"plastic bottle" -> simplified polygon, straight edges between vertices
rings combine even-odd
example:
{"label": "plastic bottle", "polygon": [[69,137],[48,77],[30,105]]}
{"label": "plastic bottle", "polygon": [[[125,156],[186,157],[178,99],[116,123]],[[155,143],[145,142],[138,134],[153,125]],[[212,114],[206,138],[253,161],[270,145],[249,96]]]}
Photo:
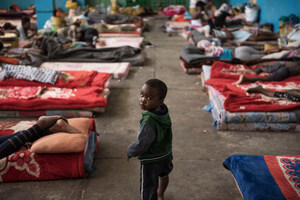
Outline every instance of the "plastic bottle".
{"label": "plastic bottle", "polygon": [[109,7],[108,5],[106,13],[110,13],[111,9],[110,5]]}

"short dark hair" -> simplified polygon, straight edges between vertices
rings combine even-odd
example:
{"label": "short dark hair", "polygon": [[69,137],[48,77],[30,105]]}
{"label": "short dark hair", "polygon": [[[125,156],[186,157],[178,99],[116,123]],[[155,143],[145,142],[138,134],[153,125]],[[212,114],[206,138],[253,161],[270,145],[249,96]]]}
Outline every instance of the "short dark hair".
{"label": "short dark hair", "polygon": [[159,93],[160,99],[165,99],[166,95],[167,95],[167,91],[168,89],[165,83],[162,81],[158,79],[151,79],[149,80],[148,80],[144,83],[147,85],[153,88],[157,89],[157,90]]}
{"label": "short dark hair", "polygon": [[29,23],[30,23],[30,18],[26,16],[22,18],[22,24]]}
{"label": "short dark hair", "polygon": [[199,1],[196,3],[196,7],[201,7],[201,9],[204,9],[204,6],[207,4],[203,3],[205,2]]}

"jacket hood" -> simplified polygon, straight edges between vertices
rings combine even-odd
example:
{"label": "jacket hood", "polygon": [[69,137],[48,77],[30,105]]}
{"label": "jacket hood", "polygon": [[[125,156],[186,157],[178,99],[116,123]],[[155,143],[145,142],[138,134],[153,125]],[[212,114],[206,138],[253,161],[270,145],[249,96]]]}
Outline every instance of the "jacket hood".
{"label": "jacket hood", "polygon": [[158,115],[152,112],[146,111],[148,112],[142,112],[142,118],[147,118],[147,117],[151,118],[150,117],[155,120],[164,128],[171,128],[172,123],[171,122],[170,115],[169,117],[168,110],[165,114],[161,115]]}

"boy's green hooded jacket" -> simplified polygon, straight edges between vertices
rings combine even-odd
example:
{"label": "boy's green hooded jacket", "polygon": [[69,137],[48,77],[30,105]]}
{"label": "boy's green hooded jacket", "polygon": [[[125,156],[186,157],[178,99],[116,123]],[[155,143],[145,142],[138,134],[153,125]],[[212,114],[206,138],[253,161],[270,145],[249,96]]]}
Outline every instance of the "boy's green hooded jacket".
{"label": "boy's green hooded jacket", "polygon": [[142,163],[147,163],[156,162],[165,158],[172,154],[172,130],[171,125],[172,125],[170,117],[167,111],[164,115],[158,115],[151,112],[143,112],[141,120],[139,122],[139,131],[138,140],[134,143],[130,145],[127,150],[128,157],[136,157],[136,156],[140,159]]}

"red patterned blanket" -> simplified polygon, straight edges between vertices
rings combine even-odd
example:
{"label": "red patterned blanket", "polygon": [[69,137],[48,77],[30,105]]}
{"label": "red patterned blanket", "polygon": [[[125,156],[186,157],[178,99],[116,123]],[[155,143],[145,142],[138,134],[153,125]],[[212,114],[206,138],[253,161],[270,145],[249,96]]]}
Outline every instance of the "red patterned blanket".
{"label": "red patterned blanket", "polygon": [[278,82],[265,82],[245,83],[238,85],[234,83],[238,80],[242,70],[251,68],[244,65],[235,65],[221,62],[217,61],[212,65],[211,72],[211,78],[204,83],[211,85],[223,94],[226,98],[224,103],[224,107],[227,111],[234,112],[260,111],[264,112],[275,111],[292,110],[300,108],[300,103],[292,102],[286,99],[272,97],[268,97],[264,95],[256,93],[252,94],[246,92],[249,88],[253,88],[261,84],[264,88],[276,91],[283,91],[291,89],[300,88],[300,75],[290,77],[282,81]]}
{"label": "red patterned blanket", "polygon": [[47,84],[39,82],[34,81],[30,81],[22,79],[14,79],[12,78],[0,81],[0,86],[27,86],[25,87],[32,86],[42,86],[49,87],[70,88],[82,87],[91,86],[95,86],[99,87],[103,89],[105,83],[111,75],[108,73],[104,73],[93,71],[61,71],[61,76],[60,74],[58,78],[55,85]]}
{"label": "red patterned blanket", "polygon": [[66,88],[48,87],[47,88],[39,86],[37,87],[25,87],[9,86],[7,87],[0,87],[0,109],[5,110],[32,110],[55,109],[69,109],[80,108],[103,107],[107,107],[107,101],[102,94],[101,88],[97,87]]}
{"label": "red patterned blanket", "polygon": [[[57,179],[77,178],[81,178],[85,176],[84,161],[84,152],[76,153],[65,153],[57,154],[59,153],[47,154],[39,154],[30,152],[28,149],[24,149],[17,152],[0,160],[0,182],[32,181],[48,180]],[[26,129],[32,126],[36,122],[30,121],[22,121],[20,122],[0,122],[0,135],[8,135],[20,130]],[[94,120],[90,118],[90,131],[95,131],[95,127]]]}

